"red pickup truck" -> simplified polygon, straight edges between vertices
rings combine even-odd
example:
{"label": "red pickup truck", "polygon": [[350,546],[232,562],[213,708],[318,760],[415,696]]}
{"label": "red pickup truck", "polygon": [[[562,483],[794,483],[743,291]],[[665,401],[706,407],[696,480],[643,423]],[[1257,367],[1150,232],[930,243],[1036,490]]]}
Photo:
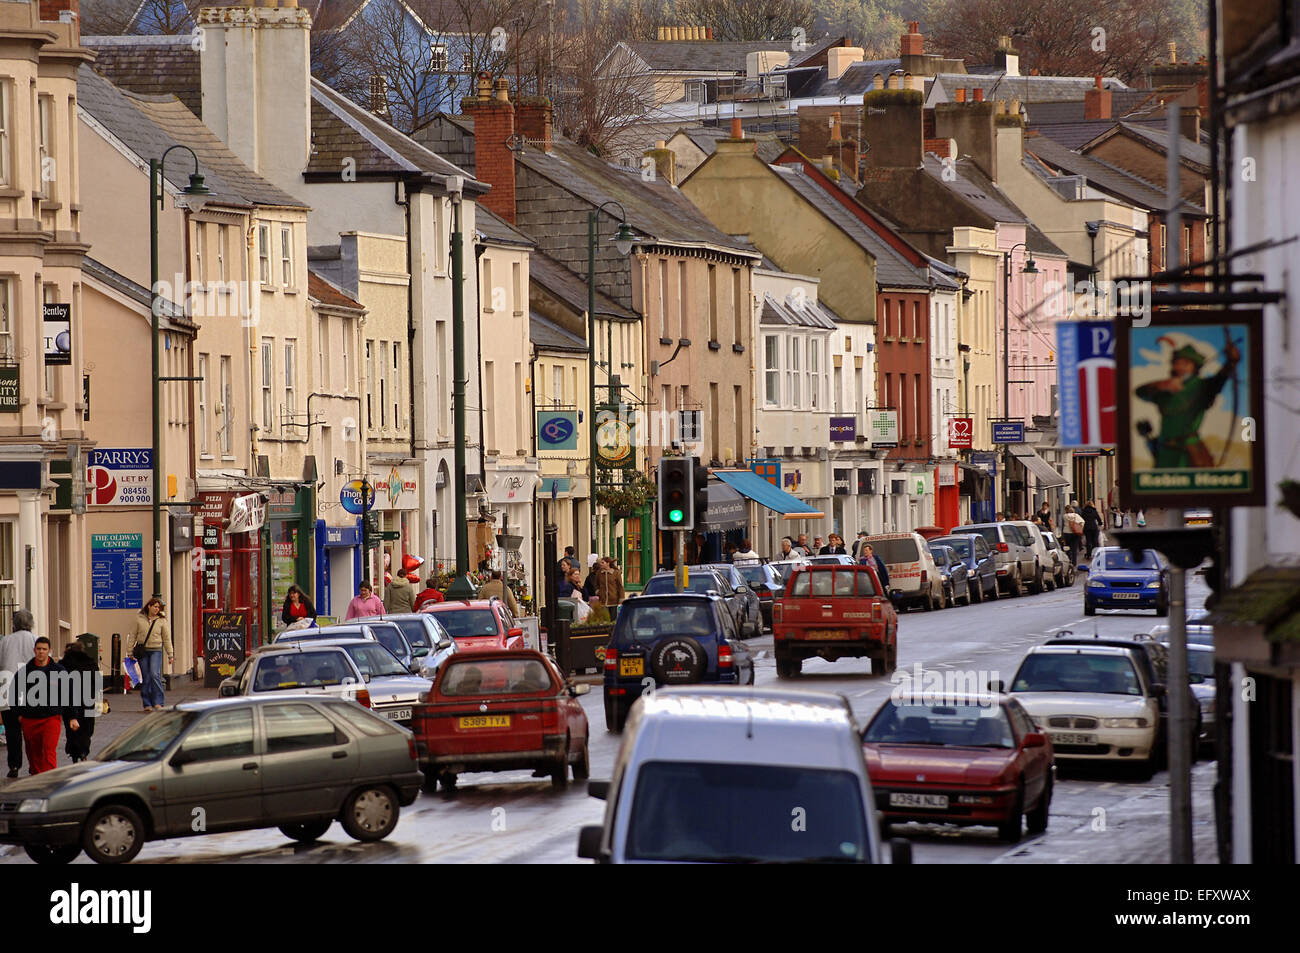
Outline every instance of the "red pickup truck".
{"label": "red pickup truck", "polygon": [[897,664],[897,614],[888,596],[884,593],[874,567],[863,565],[811,565],[794,570],[773,608],[774,651],[779,678],[791,678],[799,674],[804,659],[814,657],[835,661],[841,658],[871,658],[873,675],[887,675],[894,671]]}

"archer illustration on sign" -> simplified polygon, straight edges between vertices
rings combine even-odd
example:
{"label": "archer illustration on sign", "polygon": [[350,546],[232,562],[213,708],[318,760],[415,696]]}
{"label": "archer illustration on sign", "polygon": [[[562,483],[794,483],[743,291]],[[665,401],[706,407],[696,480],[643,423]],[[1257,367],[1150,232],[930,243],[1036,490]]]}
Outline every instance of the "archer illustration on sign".
{"label": "archer illustration on sign", "polygon": [[1149,504],[1160,498],[1175,506],[1193,499],[1206,506],[1205,495],[1215,496],[1219,505],[1242,505],[1260,491],[1259,446],[1249,428],[1242,428],[1243,416],[1259,420],[1262,410],[1257,312],[1221,312],[1217,314],[1167,314],[1151,326],[1126,328],[1120,335],[1119,371],[1127,378],[1117,390],[1121,396],[1121,472],[1129,473],[1123,484],[1131,502]]}

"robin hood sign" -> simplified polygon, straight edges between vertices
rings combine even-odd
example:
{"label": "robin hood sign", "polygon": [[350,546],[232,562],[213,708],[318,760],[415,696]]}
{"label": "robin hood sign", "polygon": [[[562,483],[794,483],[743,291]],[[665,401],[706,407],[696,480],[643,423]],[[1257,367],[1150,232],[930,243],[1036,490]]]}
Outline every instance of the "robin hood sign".
{"label": "robin hood sign", "polygon": [[1150,325],[1142,328],[1117,322],[1116,346],[1118,417],[1117,457],[1121,503],[1134,509],[1149,506],[1196,507],[1263,505],[1265,501],[1263,447],[1256,435],[1262,435],[1262,317],[1259,311],[1156,312]]}

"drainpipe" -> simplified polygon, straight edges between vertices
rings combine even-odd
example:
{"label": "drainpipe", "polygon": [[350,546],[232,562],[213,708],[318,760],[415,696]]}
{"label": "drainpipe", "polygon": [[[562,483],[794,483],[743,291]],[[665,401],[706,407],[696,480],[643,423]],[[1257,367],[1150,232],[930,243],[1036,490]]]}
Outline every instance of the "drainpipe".
{"label": "drainpipe", "polygon": [[475,271],[477,309],[476,316],[476,342],[478,378],[478,437],[480,456],[480,486],[486,495],[484,415],[482,347],[482,325],[481,320],[482,310],[481,259],[487,248],[481,241],[482,233],[475,231]]}
{"label": "drainpipe", "polygon": [[[395,182],[394,203],[404,208],[406,263],[408,275],[407,300],[408,320],[407,336],[408,374],[408,418],[410,433],[410,458],[418,461],[415,419],[416,405],[415,340],[416,342],[411,209],[411,192],[419,194],[420,188],[417,182],[413,191],[410,182]],[[402,201],[397,198],[399,184],[405,185]]]}

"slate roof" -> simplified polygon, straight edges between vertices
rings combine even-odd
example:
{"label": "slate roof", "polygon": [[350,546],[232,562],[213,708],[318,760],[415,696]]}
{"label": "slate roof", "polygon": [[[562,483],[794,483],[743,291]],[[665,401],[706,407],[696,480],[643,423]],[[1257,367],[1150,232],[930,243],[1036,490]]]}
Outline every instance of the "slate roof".
{"label": "slate roof", "polygon": [[[708,155],[715,153],[719,140],[730,138],[730,128],[697,126],[691,128],[684,127],[678,130],[685,135],[698,147]],[[758,158],[766,163],[774,162],[785,150],[787,146],[773,132],[752,134],[746,133],[746,137],[756,142]]]}
{"label": "slate roof", "polygon": [[514,245],[532,249],[535,245],[533,241],[480,203],[475,206],[475,221],[477,230],[482,233],[485,239],[497,244]]}
{"label": "slate roof", "polygon": [[[148,310],[152,304],[150,290],[126,277],[91,257],[87,256],[83,259],[82,271],[134,301]],[[193,329],[198,327],[184,312],[182,307],[164,296],[160,296],[160,317],[167,319],[176,326],[188,329]]]}
{"label": "slate roof", "polygon": [[564,329],[535,311],[529,311],[529,340],[535,347],[553,350],[560,350],[586,353],[588,349],[584,339]]}
{"label": "slate roof", "polygon": [[805,297],[801,306],[790,300],[779,301],[769,293],[765,291],[760,316],[760,324],[774,326],[806,327],[832,329],[836,327],[836,322],[815,303]]}
{"label": "slate roof", "polygon": [[913,265],[893,247],[859,219],[799,166],[787,165],[770,166],[781,179],[831,222],[876,259],[876,283],[886,287],[929,287],[928,276],[924,270]]}
{"label": "slate roof", "polygon": [[[141,159],[159,158],[172,144],[183,143],[195,151],[207,187],[214,193],[210,201],[244,207],[254,205],[307,208],[305,203],[275,186],[250,169],[174,96],[145,96],[124,92],[83,64],[78,71],[78,100],[80,108]],[[166,180],[177,188],[186,188],[193,167],[188,155],[179,151],[170,157],[165,169]]]}
{"label": "slate roof", "polygon": [[[1126,122],[1119,122],[1119,126],[1122,131],[1129,133],[1164,154],[1167,148],[1167,133],[1165,128],[1154,128],[1150,125]],[[1210,152],[1208,146],[1191,140],[1184,136],[1180,136],[1180,155],[1182,159],[1208,168],[1210,164]]]}
{"label": "slate roof", "polygon": [[192,48],[192,37],[188,34],[173,36],[82,36],[81,43],[96,53],[93,69],[120,88],[131,92],[149,95],[176,95],[194,115],[201,115],[200,54]]}
{"label": "slate roof", "polygon": [[[588,305],[588,286],[586,280],[574,273],[554,259],[542,252],[534,250],[529,255],[529,273],[530,279],[549,291],[566,304],[577,314],[584,315]],[[636,319],[637,315],[606,296],[598,288],[596,295],[596,311],[600,314],[629,319]]]}
{"label": "slate roof", "polygon": [[[1029,123],[1076,123],[1085,121],[1085,101],[1081,96],[1078,100],[1034,103],[1026,106]],[[1149,89],[1113,89],[1111,93],[1111,111],[1112,121],[1133,117],[1140,118],[1146,111],[1143,106],[1156,95],[1156,91]]]}
{"label": "slate roof", "polygon": [[308,272],[308,293],[310,297],[322,304],[335,307],[352,309],[364,312],[365,308],[342,289],[315,270],[309,267]]}
{"label": "slate roof", "polygon": [[[1074,100],[1083,101],[1086,91],[1095,85],[1094,77],[1046,76],[1014,76],[1003,73],[988,74],[944,73],[934,77],[934,84],[938,89],[932,87],[927,97],[927,105],[932,105],[934,101],[954,101],[956,88],[983,89],[985,100],[1006,100],[1017,99],[1025,103],[1057,102]],[[1113,91],[1130,89],[1120,79],[1105,76],[1102,87]]]}
{"label": "slate roof", "polygon": [[752,52],[788,52],[788,42],[781,40],[757,41],[624,41],[620,44],[644,61],[652,70],[670,72],[720,72],[745,73],[747,55]]}
{"label": "slate roof", "polygon": [[[1042,123],[1034,122],[1037,106],[1031,105],[1026,107],[1029,118],[1028,128],[1053,139],[1070,149],[1077,149],[1117,125],[1117,120],[1111,119],[1061,123]],[[1139,120],[1138,123],[1152,123],[1163,127],[1163,120]]]}
{"label": "slate roof", "polygon": [[[1045,165],[1069,175],[1083,175],[1092,186],[1102,191],[1112,194],[1133,205],[1151,210],[1164,210],[1167,205],[1167,197],[1160,187],[1092,156],[1084,155],[1069,149],[1060,143],[1044,136],[1033,136],[1025,139],[1024,147],[1027,156],[1031,155],[1039,159]],[[1185,214],[1204,215],[1205,209],[1184,200],[1182,207]]]}

